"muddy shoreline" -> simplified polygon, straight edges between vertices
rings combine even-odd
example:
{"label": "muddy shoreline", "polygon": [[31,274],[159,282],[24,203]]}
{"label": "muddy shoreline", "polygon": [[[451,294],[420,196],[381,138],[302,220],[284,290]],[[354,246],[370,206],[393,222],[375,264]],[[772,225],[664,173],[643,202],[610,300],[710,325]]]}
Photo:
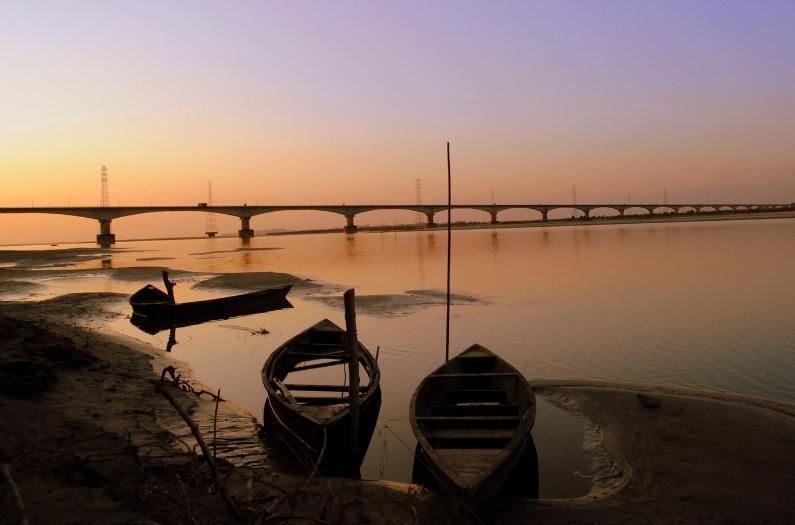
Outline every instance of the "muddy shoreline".
{"label": "muddy shoreline", "polygon": [[[567,500],[528,500],[507,497],[491,502],[474,516],[442,497],[412,485],[386,482],[316,479],[307,484],[305,477],[285,472],[269,448],[258,445],[256,419],[229,402],[220,403],[220,422],[233,430],[225,433],[217,455],[231,493],[249,523],[268,518],[277,523],[510,523],[527,521],[551,523],[685,522],[782,522],[791,517],[791,502],[795,494],[795,404],[733,393],[630,383],[558,380],[533,383],[537,393],[572,412],[588,426],[586,445],[597,460],[594,488],[584,497]],[[37,303],[0,303],[0,327],[5,341],[0,365],[25,362],[29,372],[53,376],[28,393],[3,390],[0,396],[0,443],[33,523],[137,522],[235,522],[221,498],[214,494],[205,462],[192,452],[192,436],[173,408],[154,389],[161,369],[170,364],[177,367],[188,382],[200,389],[186,364],[173,361],[161,351],[138,341],[78,325],[87,314],[97,320],[116,318],[113,307],[125,298],[114,294],[73,294]],[[175,395],[209,436],[213,400],[174,389]],[[8,489],[0,497],[0,523],[19,523],[18,511]],[[637,403],[639,391],[662,399],[662,408],[652,410]],[[74,500],[86,501],[75,513]]]}

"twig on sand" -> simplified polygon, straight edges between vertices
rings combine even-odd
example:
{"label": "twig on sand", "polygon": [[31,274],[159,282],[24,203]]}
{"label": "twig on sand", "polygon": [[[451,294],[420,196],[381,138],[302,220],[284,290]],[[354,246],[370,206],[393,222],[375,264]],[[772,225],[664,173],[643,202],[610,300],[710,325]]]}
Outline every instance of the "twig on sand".
{"label": "twig on sand", "polygon": [[221,390],[219,387],[216,397],[215,402],[214,416],[213,419],[213,457],[215,460],[216,454],[216,449],[217,427],[217,420],[219,403]]}
{"label": "twig on sand", "polygon": [[4,446],[0,445],[0,460],[3,479],[10,489],[13,498],[19,514],[19,521],[21,525],[29,525],[29,518],[18,487],[11,473],[11,458]]}
{"label": "twig on sand", "polygon": [[[177,373],[175,366],[166,366],[161,372],[161,377],[160,382],[165,383],[167,382],[177,387],[184,392],[196,394],[199,398],[202,394],[206,394],[217,400],[224,401],[220,396],[220,389],[218,395],[203,389],[197,390],[186,381],[181,379],[181,374]],[[166,375],[170,376],[170,381],[166,379]]]}
{"label": "twig on sand", "polygon": [[200,433],[198,426],[181,406],[177,402],[168,390],[164,387],[162,383],[156,383],[155,388],[162,396],[166,398],[179,414],[190,428],[200,447],[207,463],[215,483],[228,509],[235,518],[239,520],[244,519],[235,502],[227,491],[226,487],[217,470],[214,459]]}

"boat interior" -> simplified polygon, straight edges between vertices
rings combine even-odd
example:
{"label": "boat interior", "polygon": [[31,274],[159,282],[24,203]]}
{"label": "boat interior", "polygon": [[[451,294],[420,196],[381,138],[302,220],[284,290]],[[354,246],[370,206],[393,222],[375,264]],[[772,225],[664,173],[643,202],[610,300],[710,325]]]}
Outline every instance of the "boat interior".
{"label": "boat interior", "polygon": [[465,456],[476,448],[481,456],[498,455],[514,436],[522,414],[532,400],[523,384],[523,378],[513,369],[507,366],[492,353],[479,345],[474,345],[429,376],[417,397],[415,419],[429,443],[442,456]]}
{"label": "boat interior", "polygon": [[[276,364],[270,378],[275,390],[292,405],[301,405],[302,411],[311,413],[315,417],[330,417],[344,409],[350,403],[346,334],[330,322],[328,326],[320,324],[309,330],[288,347]],[[360,398],[369,392],[372,364],[362,357],[365,353],[361,351],[359,360]]]}

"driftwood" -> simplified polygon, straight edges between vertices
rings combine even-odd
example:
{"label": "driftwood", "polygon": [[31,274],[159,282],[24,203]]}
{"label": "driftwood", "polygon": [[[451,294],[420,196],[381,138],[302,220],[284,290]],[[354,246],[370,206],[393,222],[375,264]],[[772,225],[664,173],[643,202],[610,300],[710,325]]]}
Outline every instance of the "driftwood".
{"label": "driftwood", "polygon": [[217,429],[217,422],[218,410],[220,398],[221,389],[219,388],[216,396],[215,403],[214,415],[213,420],[213,458],[217,457],[216,456],[216,451]]}
{"label": "driftwood", "polygon": [[237,520],[242,520],[243,517],[235,502],[227,491],[226,487],[217,470],[214,458],[201,435],[198,426],[192,419],[188,413],[180,406],[168,390],[164,387],[162,383],[156,383],[155,388],[162,396],[166,398],[184,420],[192,432],[206,460],[216,486],[224,502],[231,513]]}
{"label": "driftwood", "polygon": [[[179,374],[174,366],[166,366],[161,372],[161,376],[160,383],[168,383],[178,387],[183,392],[196,394],[197,396],[201,396],[202,394],[206,394],[217,400],[224,401],[224,399],[220,397],[220,388],[218,395],[203,389],[199,390],[196,389],[186,381],[181,379],[181,374]],[[167,375],[170,376],[170,380],[165,379]]]}
{"label": "driftwood", "polygon": [[0,444],[0,463],[4,482],[9,488],[16,507],[19,514],[19,521],[21,525],[29,525],[29,518],[18,487],[11,473],[11,460],[10,453]]}

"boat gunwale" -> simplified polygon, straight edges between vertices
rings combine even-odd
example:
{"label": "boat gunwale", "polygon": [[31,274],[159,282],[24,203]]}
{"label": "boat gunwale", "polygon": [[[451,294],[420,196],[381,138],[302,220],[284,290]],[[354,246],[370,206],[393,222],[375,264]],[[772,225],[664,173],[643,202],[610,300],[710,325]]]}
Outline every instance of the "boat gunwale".
{"label": "boat gunwale", "polygon": [[[456,485],[456,489],[468,494],[485,483],[492,477],[498,474],[501,466],[513,456],[518,457],[517,450],[525,448],[519,446],[521,441],[527,441],[535,421],[535,394],[524,376],[512,365],[492,351],[478,344],[473,344],[456,356],[443,364],[424,377],[413,393],[410,401],[409,420],[413,431],[423,451],[429,458],[429,465],[431,472],[437,471]],[[484,476],[478,477],[476,483],[462,483],[460,477],[451,469],[448,461],[444,460],[427,438],[417,419],[416,409],[418,396],[428,382],[441,376],[436,375],[445,367],[474,348],[485,350],[503,364],[517,377],[519,385],[523,385],[527,392],[529,401],[528,406],[520,415],[516,425],[511,429],[515,432],[512,437],[495,458],[494,465]],[[459,375],[471,375],[463,373]]]}
{"label": "boat gunwale", "polygon": [[[319,326],[326,324],[344,334],[344,330],[327,318],[316,323],[288,340],[273,351],[266,361],[261,371],[261,378],[269,399],[274,400],[287,410],[321,427],[332,425],[349,414],[350,410],[350,404],[344,404],[343,409],[327,419],[321,421],[302,411],[296,411],[285,398],[279,395],[273,387],[270,379],[274,364],[278,359],[282,355],[301,338],[308,335]],[[360,394],[360,407],[367,405],[376,391],[380,389],[380,370],[374,357],[361,342],[357,341],[360,351],[359,363],[369,364],[367,392],[363,395]],[[323,359],[323,355],[318,358]]]}

